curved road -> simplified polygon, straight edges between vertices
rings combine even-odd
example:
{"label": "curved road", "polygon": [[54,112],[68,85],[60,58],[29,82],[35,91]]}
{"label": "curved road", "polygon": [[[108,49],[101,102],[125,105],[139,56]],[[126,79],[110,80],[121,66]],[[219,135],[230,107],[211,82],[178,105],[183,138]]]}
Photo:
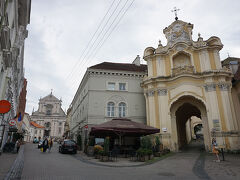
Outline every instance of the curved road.
{"label": "curved road", "polygon": [[24,154],[24,168],[22,174],[22,180],[33,180],[46,180],[44,179],[50,180],[54,179],[59,180],[70,180],[74,179],[89,180],[124,180],[144,180],[148,179],[154,180],[165,179],[163,180],[172,179],[200,179],[193,170],[193,168],[199,158],[200,153],[196,152],[178,153],[175,155],[167,158],[153,164],[139,167],[109,167],[94,165],[82,162],[76,156],[80,155],[61,154],[57,152],[57,144],[54,144],[54,147],[50,153],[47,152],[45,153],[40,152],[40,150],[36,148],[37,144],[26,144]]}

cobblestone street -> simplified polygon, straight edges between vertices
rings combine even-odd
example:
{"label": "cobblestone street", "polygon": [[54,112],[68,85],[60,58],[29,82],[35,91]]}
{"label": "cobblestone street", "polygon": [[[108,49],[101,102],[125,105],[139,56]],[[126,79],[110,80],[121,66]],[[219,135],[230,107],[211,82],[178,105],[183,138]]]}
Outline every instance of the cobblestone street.
{"label": "cobblestone street", "polygon": [[[214,157],[210,155],[206,155],[200,156],[200,153],[196,152],[185,152],[176,154],[153,164],[137,167],[109,167],[87,163],[80,160],[80,155],[61,154],[56,151],[58,146],[56,143],[51,153],[41,153],[39,149],[36,148],[36,145],[30,144],[25,144],[24,167],[22,175],[22,180],[55,179],[84,179],[92,180],[96,179],[100,180],[102,179],[106,180],[110,179],[143,180],[148,179],[150,180],[161,179],[217,179],[235,179],[239,177],[239,160],[234,163],[235,168],[232,168],[230,161],[222,162],[216,165],[216,162],[213,162]],[[205,172],[204,165],[205,161],[205,166],[208,168]],[[224,169],[224,171],[219,171],[219,169]],[[207,160],[203,161],[206,156]],[[206,172],[210,172],[208,176]],[[231,172],[230,174],[225,172]]]}

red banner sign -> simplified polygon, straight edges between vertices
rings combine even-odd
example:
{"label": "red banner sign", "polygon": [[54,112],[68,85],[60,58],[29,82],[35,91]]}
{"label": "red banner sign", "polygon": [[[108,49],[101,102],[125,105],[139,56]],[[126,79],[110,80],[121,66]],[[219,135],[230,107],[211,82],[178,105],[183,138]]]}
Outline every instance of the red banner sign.
{"label": "red banner sign", "polygon": [[5,113],[9,112],[11,108],[11,104],[6,100],[1,100],[0,103],[0,113],[4,114]]}

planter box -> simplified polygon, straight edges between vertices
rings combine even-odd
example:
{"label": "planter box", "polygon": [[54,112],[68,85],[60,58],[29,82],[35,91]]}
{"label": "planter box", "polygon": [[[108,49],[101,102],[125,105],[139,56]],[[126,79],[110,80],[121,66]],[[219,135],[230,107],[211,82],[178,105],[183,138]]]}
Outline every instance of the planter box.
{"label": "planter box", "polygon": [[152,160],[154,158],[153,154],[149,155],[148,156],[148,160]]}
{"label": "planter box", "polygon": [[160,152],[155,152],[154,155],[155,157],[159,157],[163,154]]}
{"label": "planter box", "polygon": [[100,159],[100,155],[99,154],[95,154],[95,159]]}
{"label": "planter box", "polygon": [[94,155],[94,146],[88,146],[87,151],[87,155],[92,156]]}
{"label": "planter box", "polygon": [[108,156],[100,156],[100,161],[105,162],[107,162],[109,160]]}
{"label": "planter box", "polygon": [[149,159],[148,155],[144,155],[146,156],[140,156],[140,161],[144,162],[148,160]]}

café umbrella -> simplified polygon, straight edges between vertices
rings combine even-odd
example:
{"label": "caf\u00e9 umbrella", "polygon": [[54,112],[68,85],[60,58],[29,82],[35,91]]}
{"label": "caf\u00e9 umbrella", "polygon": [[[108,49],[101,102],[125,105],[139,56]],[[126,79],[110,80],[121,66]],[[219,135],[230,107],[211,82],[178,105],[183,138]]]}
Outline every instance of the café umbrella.
{"label": "caf\u00e9 umbrella", "polygon": [[111,119],[113,120],[97,125],[96,125],[91,128],[90,135],[93,136],[98,137],[115,136],[117,135],[121,139],[122,136],[131,136],[135,137],[147,135],[152,134],[158,133],[161,131],[157,128],[156,128],[146,125],[145,124],[132,121],[130,119],[124,118],[118,118],[114,119]]}

